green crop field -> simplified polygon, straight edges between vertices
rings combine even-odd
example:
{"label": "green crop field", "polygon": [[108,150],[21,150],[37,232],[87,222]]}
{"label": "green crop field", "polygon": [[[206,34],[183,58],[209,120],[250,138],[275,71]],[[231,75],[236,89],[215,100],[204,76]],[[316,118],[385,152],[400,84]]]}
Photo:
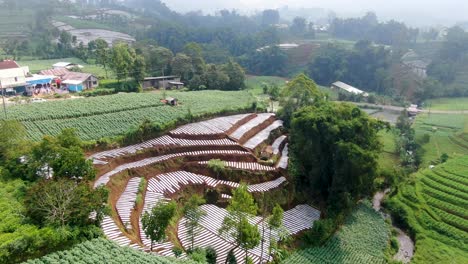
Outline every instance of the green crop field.
{"label": "green crop field", "polygon": [[171,258],[167,258],[146,253],[135,250],[128,247],[121,247],[113,242],[103,239],[97,239],[88,241],[73,247],[72,249],[47,255],[41,258],[24,262],[27,264],[40,264],[63,263],[83,264],[91,263],[95,263],[144,264],[148,263],[151,264],[161,264],[184,263],[193,263],[192,261],[186,260],[179,260]]}
{"label": "green crop field", "polygon": [[467,128],[468,115],[452,114],[422,114],[417,117],[413,126],[415,130],[417,139],[420,138],[427,134],[430,138],[429,142],[422,146],[424,151],[422,167],[426,167],[433,162],[438,160],[443,153],[447,154],[451,157],[456,157],[464,155],[468,155],[468,137],[465,131]]}
{"label": "green crop field", "polygon": [[390,233],[390,229],[380,214],[374,211],[370,203],[364,202],[359,205],[334,237],[329,240],[324,246],[320,247],[310,248],[298,251],[288,258],[284,263],[288,264],[319,263],[330,263],[354,264],[358,263],[363,264],[367,263],[371,264],[386,263],[385,254],[385,250],[388,244]]}
{"label": "green crop field", "polygon": [[[40,60],[21,60],[17,62],[22,66],[29,66],[30,71],[33,73],[37,73],[41,70],[51,69],[53,64],[60,62],[67,62],[79,64],[85,67],[81,70],[87,73],[91,73],[95,75],[99,78],[105,78],[105,72],[104,68],[98,65],[89,64],[77,58],[64,58],[62,59]],[[110,70],[109,72],[109,78],[113,76]]]}
{"label": "green crop field", "polygon": [[248,92],[243,91],[233,92],[211,91],[203,91],[199,92],[167,92],[167,96],[172,96],[179,99],[179,105],[174,107],[163,104],[159,100],[165,95],[161,93],[121,94],[91,98],[73,99],[51,102],[12,106],[7,108],[8,118],[21,121],[27,129],[29,137],[34,140],[40,140],[43,135],[56,135],[66,128],[76,128],[79,135],[83,140],[96,140],[106,137],[115,137],[123,134],[130,129],[139,126],[143,120],[149,120],[164,126],[186,116],[189,112],[196,117],[219,114],[225,112],[235,112],[250,109],[255,100]]}
{"label": "green crop field", "polygon": [[464,97],[460,98],[441,98],[429,100],[426,102],[424,107],[425,109],[438,110],[468,110],[468,98]]}
{"label": "green crop field", "polygon": [[252,92],[255,96],[258,96],[263,95],[263,90],[262,85],[265,83],[271,85],[271,84],[275,84],[279,86],[280,88],[286,85],[287,79],[285,78],[273,76],[255,76],[251,75],[247,77],[245,82],[248,90]]}
{"label": "green crop field", "polygon": [[31,32],[31,25],[34,21],[33,10],[28,9],[18,10],[9,10],[3,7],[0,11],[0,43],[7,39],[5,38],[12,37],[27,37]]}
{"label": "green crop field", "polygon": [[414,175],[411,180],[411,184],[407,183],[399,188],[399,192],[388,201],[389,207],[405,219],[416,239],[416,251],[413,259],[414,263],[466,263],[468,259],[468,163],[468,155],[460,158],[453,159],[433,169],[422,170]]}

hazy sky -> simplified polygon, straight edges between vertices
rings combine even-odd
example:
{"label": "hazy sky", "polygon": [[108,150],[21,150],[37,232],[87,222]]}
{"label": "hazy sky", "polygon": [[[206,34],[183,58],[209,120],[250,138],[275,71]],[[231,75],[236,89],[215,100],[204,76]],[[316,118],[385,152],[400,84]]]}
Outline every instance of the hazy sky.
{"label": "hazy sky", "polygon": [[206,12],[212,12],[223,8],[245,10],[258,10],[268,8],[276,8],[284,6],[295,7],[318,7],[331,9],[342,15],[353,15],[362,13],[366,11],[375,11],[381,17],[387,19],[392,18],[417,23],[424,20],[425,24],[440,24],[438,23],[451,24],[460,21],[464,21],[468,20],[468,0],[214,0],[199,0],[195,1],[179,0],[162,0],[169,6],[174,9],[179,11],[202,10]]}

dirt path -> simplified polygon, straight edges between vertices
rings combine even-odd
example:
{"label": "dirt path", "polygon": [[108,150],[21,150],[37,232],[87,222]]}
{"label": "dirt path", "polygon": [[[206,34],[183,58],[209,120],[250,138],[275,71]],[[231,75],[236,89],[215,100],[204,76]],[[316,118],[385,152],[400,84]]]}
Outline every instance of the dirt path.
{"label": "dirt path", "polygon": [[[468,114],[468,110],[434,110],[422,109],[424,110],[419,110],[419,113],[423,113],[442,114],[459,114],[461,115]],[[380,105],[367,103],[363,103],[349,102],[357,105],[366,106],[370,106],[383,109],[384,110],[388,110],[392,111],[399,112],[403,111],[405,108],[403,107],[387,105]]]}
{"label": "dirt path", "polygon": [[[392,226],[398,233],[397,237],[399,244],[399,250],[393,258],[398,261],[405,263],[409,263],[413,257],[414,251],[414,244],[410,237],[404,232],[396,226]],[[378,192],[374,195],[373,200],[373,206],[374,210],[381,212],[381,203],[386,194],[391,190],[387,189],[383,192]]]}
{"label": "dirt path", "polygon": [[398,233],[398,237],[397,238],[399,242],[399,250],[395,256],[394,257],[395,260],[400,261],[404,263],[409,263],[411,260],[413,256],[414,252],[414,244],[410,237],[404,232],[400,229],[394,226]]}

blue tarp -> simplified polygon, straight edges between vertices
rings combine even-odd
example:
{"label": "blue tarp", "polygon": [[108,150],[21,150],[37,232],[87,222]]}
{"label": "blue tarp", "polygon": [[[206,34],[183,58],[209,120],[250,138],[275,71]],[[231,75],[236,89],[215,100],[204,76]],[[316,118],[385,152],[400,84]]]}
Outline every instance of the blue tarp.
{"label": "blue tarp", "polygon": [[68,90],[71,92],[79,92],[83,91],[83,86],[82,84],[76,85],[71,84],[67,84]]}
{"label": "blue tarp", "polygon": [[36,85],[40,84],[42,85],[47,84],[52,82],[52,78],[48,77],[43,77],[45,78],[40,78],[32,80],[26,80],[27,83],[31,85]]}

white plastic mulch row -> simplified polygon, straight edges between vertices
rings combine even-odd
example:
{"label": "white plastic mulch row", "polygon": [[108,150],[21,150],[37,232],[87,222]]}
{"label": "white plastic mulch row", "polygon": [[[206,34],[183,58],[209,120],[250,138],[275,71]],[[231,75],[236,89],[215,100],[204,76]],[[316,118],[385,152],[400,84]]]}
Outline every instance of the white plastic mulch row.
{"label": "white plastic mulch row", "polygon": [[114,221],[110,216],[105,216],[101,224],[103,231],[107,238],[113,241],[122,246],[126,246],[130,245],[131,241],[121,232],[119,228]]}
{"label": "white plastic mulch row", "polygon": [[160,162],[175,158],[191,156],[212,155],[250,155],[250,153],[245,151],[231,150],[212,150],[208,151],[198,151],[177,153],[160,156],[145,159],[135,162],[124,164],[119,166],[113,170],[103,175],[95,182],[94,187],[98,187],[98,186],[107,184],[111,177],[119,173],[128,169],[138,168],[148,166]]}
{"label": "white plastic mulch row", "polygon": [[297,234],[301,231],[312,228],[314,221],[320,219],[320,211],[308,205],[299,205],[294,208],[285,212],[284,211],[283,224],[291,235]]}
{"label": "white plastic mulch row", "polygon": [[266,192],[273,189],[277,188],[286,181],[286,178],[285,177],[281,177],[273,181],[261,183],[259,184],[249,185],[248,187],[248,191],[251,192]]}
{"label": "white plastic mulch row", "polygon": [[138,144],[116,149],[100,152],[90,156],[90,159],[93,159],[94,164],[98,165],[107,164],[106,159],[111,159],[137,153],[139,151],[146,149],[157,147],[163,147],[180,146],[184,147],[189,146],[228,146],[237,145],[237,143],[232,141],[228,139],[206,140],[189,140],[185,139],[173,138],[170,136],[166,135],[161,137],[154,139]]}
{"label": "white plastic mulch row", "polygon": [[[255,171],[273,171],[276,169],[275,168],[268,166],[263,165],[255,162],[238,162],[224,161],[225,166],[230,168],[237,169]],[[210,161],[200,161],[199,164],[203,165],[207,165]]]}
{"label": "white plastic mulch row", "polygon": [[254,149],[269,138],[271,132],[280,127],[283,125],[283,121],[279,120],[277,120],[274,122],[266,128],[248,140],[244,145],[245,147],[250,149],[252,150]]}
{"label": "white plastic mulch row", "polygon": [[287,136],[283,135],[279,137],[274,141],[274,143],[272,145],[273,153],[274,155],[278,155],[280,151],[280,147],[282,143],[286,140]]}
{"label": "white plastic mulch row", "polygon": [[224,133],[233,127],[237,123],[243,119],[249,116],[251,114],[243,114],[241,115],[237,115],[217,118],[201,122],[185,125],[171,131],[170,134],[175,135],[215,135]]}
{"label": "white plastic mulch row", "polygon": [[117,201],[116,206],[117,211],[123,224],[127,228],[131,227],[130,219],[131,217],[131,213],[134,208],[138,192],[138,188],[142,178],[133,178],[129,180],[129,181],[124,191]]}
{"label": "white plastic mulch row", "polygon": [[288,144],[286,144],[282,152],[281,158],[280,159],[277,165],[277,168],[286,169],[287,169],[288,165],[288,161],[289,159],[288,157],[289,153],[288,148]]}
{"label": "white plastic mulch row", "polygon": [[[207,213],[202,218],[199,223],[199,232],[196,232],[194,240],[194,246],[203,248],[210,247],[214,248],[218,256],[217,263],[224,263],[229,251],[235,248],[235,240],[231,237],[221,236],[219,233],[222,223],[228,212],[224,209],[218,207],[214,205],[204,205],[200,208]],[[319,219],[320,215],[319,211],[307,205],[300,205],[285,212],[283,220],[284,226],[290,234],[295,234],[303,230],[311,228],[315,220]],[[268,251],[270,239],[268,227],[265,226],[265,241],[262,255],[261,244],[253,249],[248,251],[248,255],[254,260],[254,263],[262,263],[267,261],[268,257]],[[185,249],[191,248],[191,239],[188,235],[185,223],[187,219],[183,218],[179,223],[178,230],[178,237]],[[262,232],[262,227],[265,223],[261,217],[251,217],[248,221],[258,227],[261,234]],[[243,250],[234,250],[238,263],[244,263],[245,256]],[[271,237],[277,239],[277,234],[273,230]],[[263,261],[260,260],[263,254]]]}
{"label": "white plastic mulch row", "polygon": [[232,133],[229,135],[233,138],[237,140],[241,139],[246,133],[250,131],[257,126],[263,123],[271,117],[275,115],[274,114],[268,113],[261,113],[263,114],[258,114],[255,118],[244,124],[237,129]]}

